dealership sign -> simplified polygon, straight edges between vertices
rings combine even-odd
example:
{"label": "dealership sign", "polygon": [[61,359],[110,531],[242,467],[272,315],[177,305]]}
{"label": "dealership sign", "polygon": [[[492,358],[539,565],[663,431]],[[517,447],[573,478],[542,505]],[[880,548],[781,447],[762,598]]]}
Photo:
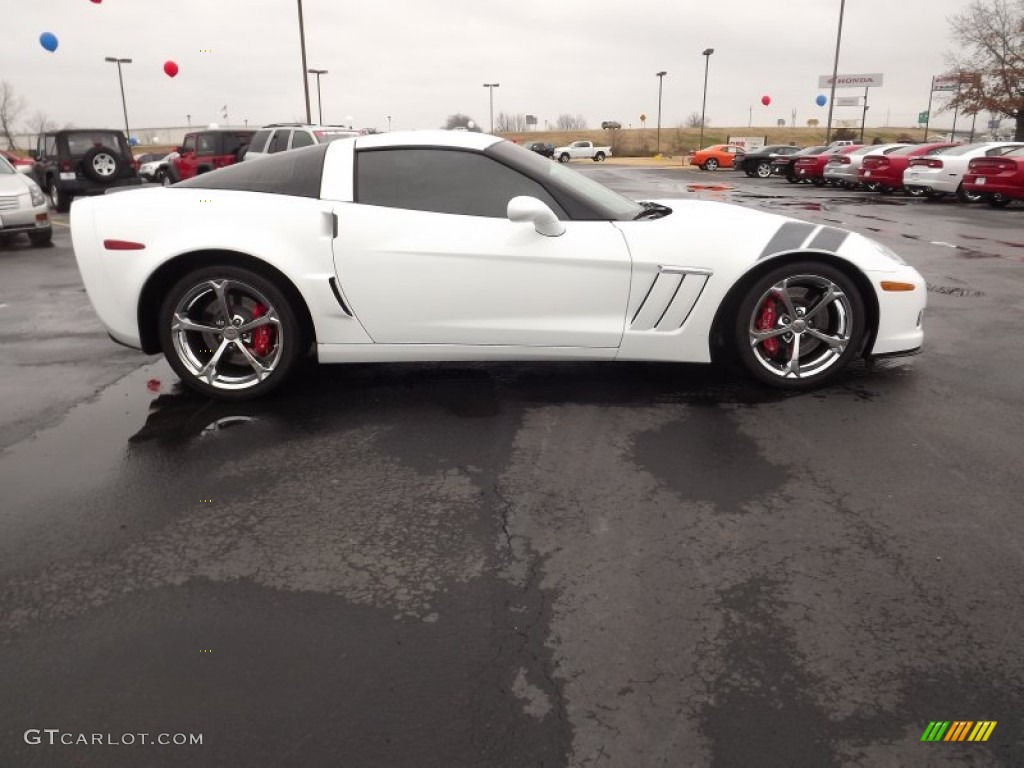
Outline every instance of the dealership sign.
{"label": "dealership sign", "polygon": [[[884,80],[884,75],[881,73],[871,73],[869,74],[849,74],[838,75],[835,80],[835,88],[860,87],[882,87]],[[819,88],[830,88],[833,83],[833,78],[829,75],[823,75],[819,77]]]}

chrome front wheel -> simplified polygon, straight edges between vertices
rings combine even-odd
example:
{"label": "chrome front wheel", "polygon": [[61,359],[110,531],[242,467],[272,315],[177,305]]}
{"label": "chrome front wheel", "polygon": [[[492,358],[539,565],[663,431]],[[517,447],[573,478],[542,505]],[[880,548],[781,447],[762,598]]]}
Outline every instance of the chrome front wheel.
{"label": "chrome front wheel", "polygon": [[201,270],[181,280],[166,297],[161,314],[161,340],[165,356],[186,385],[205,394],[223,399],[242,399],[264,394],[284,381],[302,351],[301,329],[293,309],[280,289],[261,275],[234,266]]}
{"label": "chrome front wheel", "polygon": [[819,385],[837,374],[859,352],[865,329],[866,316],[863,301],[855,285],[845,274],[827,265],[808,262],[782,267],[769,273],[751,287],[741,304],[736,329],[736,338],[741,358],[750,373],[763,382],[780,388],[803,389]]}

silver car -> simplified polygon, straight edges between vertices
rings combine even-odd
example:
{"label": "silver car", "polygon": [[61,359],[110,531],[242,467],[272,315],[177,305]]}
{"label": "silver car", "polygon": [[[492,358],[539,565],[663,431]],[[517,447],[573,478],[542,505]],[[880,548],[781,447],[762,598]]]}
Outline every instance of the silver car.
{"label": "silver car", "polygon": [[859,186],[858,171],[866,155],[886,154],[909,145],[901,143],[879,145],[865,145],[851,152],[831,157],[825,165],[824,176],[826,183],[851,188]]}
{"label": "silver car", "polygon": [[48,201],[40,188],[33,179],[24,174],[17,172],[7,160],[0,156],[0,241],[6,241],[19,234],[27,234],[33,246],[43,246],[49,244],[52,238],[52,226],[49,216]]}

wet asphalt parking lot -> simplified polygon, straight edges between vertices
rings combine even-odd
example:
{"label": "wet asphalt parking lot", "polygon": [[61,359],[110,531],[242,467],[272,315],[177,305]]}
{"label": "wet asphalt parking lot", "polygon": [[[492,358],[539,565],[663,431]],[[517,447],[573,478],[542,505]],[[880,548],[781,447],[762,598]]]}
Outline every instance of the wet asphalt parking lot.
{"label": "wet asphalt parking lot", "polygon": [[[786,397],[721,372],[692,366],[593,363],[312,366],[280,396],[239,406],[210,402],[182,391],[166,363],[108,342],[82,291],[63,220],[51,249],[0,245],[0,750],[0,766],[439,766],[979,767],[1024,765],[1024,342],[1024,205],[998,210],[745,179],[736,174],[582,165],[578,168],[634,198],[661,199],[698,195],[854,229],[890,245],[923,273],[929,285],[925,351],[909,360],[858,366],[828,389]],[[921,743],[922,731],[933,720],[999,722],[985,744]],[[102,736],[117,745],[28,744],[29,729]],[[201,734],[202,745],[125,744],[128,734]]]}

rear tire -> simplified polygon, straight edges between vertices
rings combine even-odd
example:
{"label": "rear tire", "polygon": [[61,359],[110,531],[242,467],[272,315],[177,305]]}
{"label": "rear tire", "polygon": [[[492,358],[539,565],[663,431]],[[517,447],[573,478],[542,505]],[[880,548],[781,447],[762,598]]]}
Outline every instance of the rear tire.
{"label": "rear tire", "polygon": [[605,159],[605,154],[601,152],[600,152],[595,155],[594,160],[596,162],[603,162]]}
{"label": "rear tire", "polygon": [[205,267],[185,276],[174,285],[164,298],[159,315],[159,335],[164,355],[184,385],[209,397],[225,400],[245,400],[265,395],[284,383],[309,348],[296,309],[281,289],[270,279],[255,271],[239,267],[223,265]]}
{"label": "rear tire", "polygon": [[772,174],[772,167],[770,162],[760,162],[756,167],[754,172],[758,178],[764,179],[769,178]]}
{"label": "rear tire", "polygon": [[991,206],[997,208],[1003,208],[1007,206],[1011,203],[1011,199],[1006,197],[999,193],[991,193],[986,197],[986,202]]}

